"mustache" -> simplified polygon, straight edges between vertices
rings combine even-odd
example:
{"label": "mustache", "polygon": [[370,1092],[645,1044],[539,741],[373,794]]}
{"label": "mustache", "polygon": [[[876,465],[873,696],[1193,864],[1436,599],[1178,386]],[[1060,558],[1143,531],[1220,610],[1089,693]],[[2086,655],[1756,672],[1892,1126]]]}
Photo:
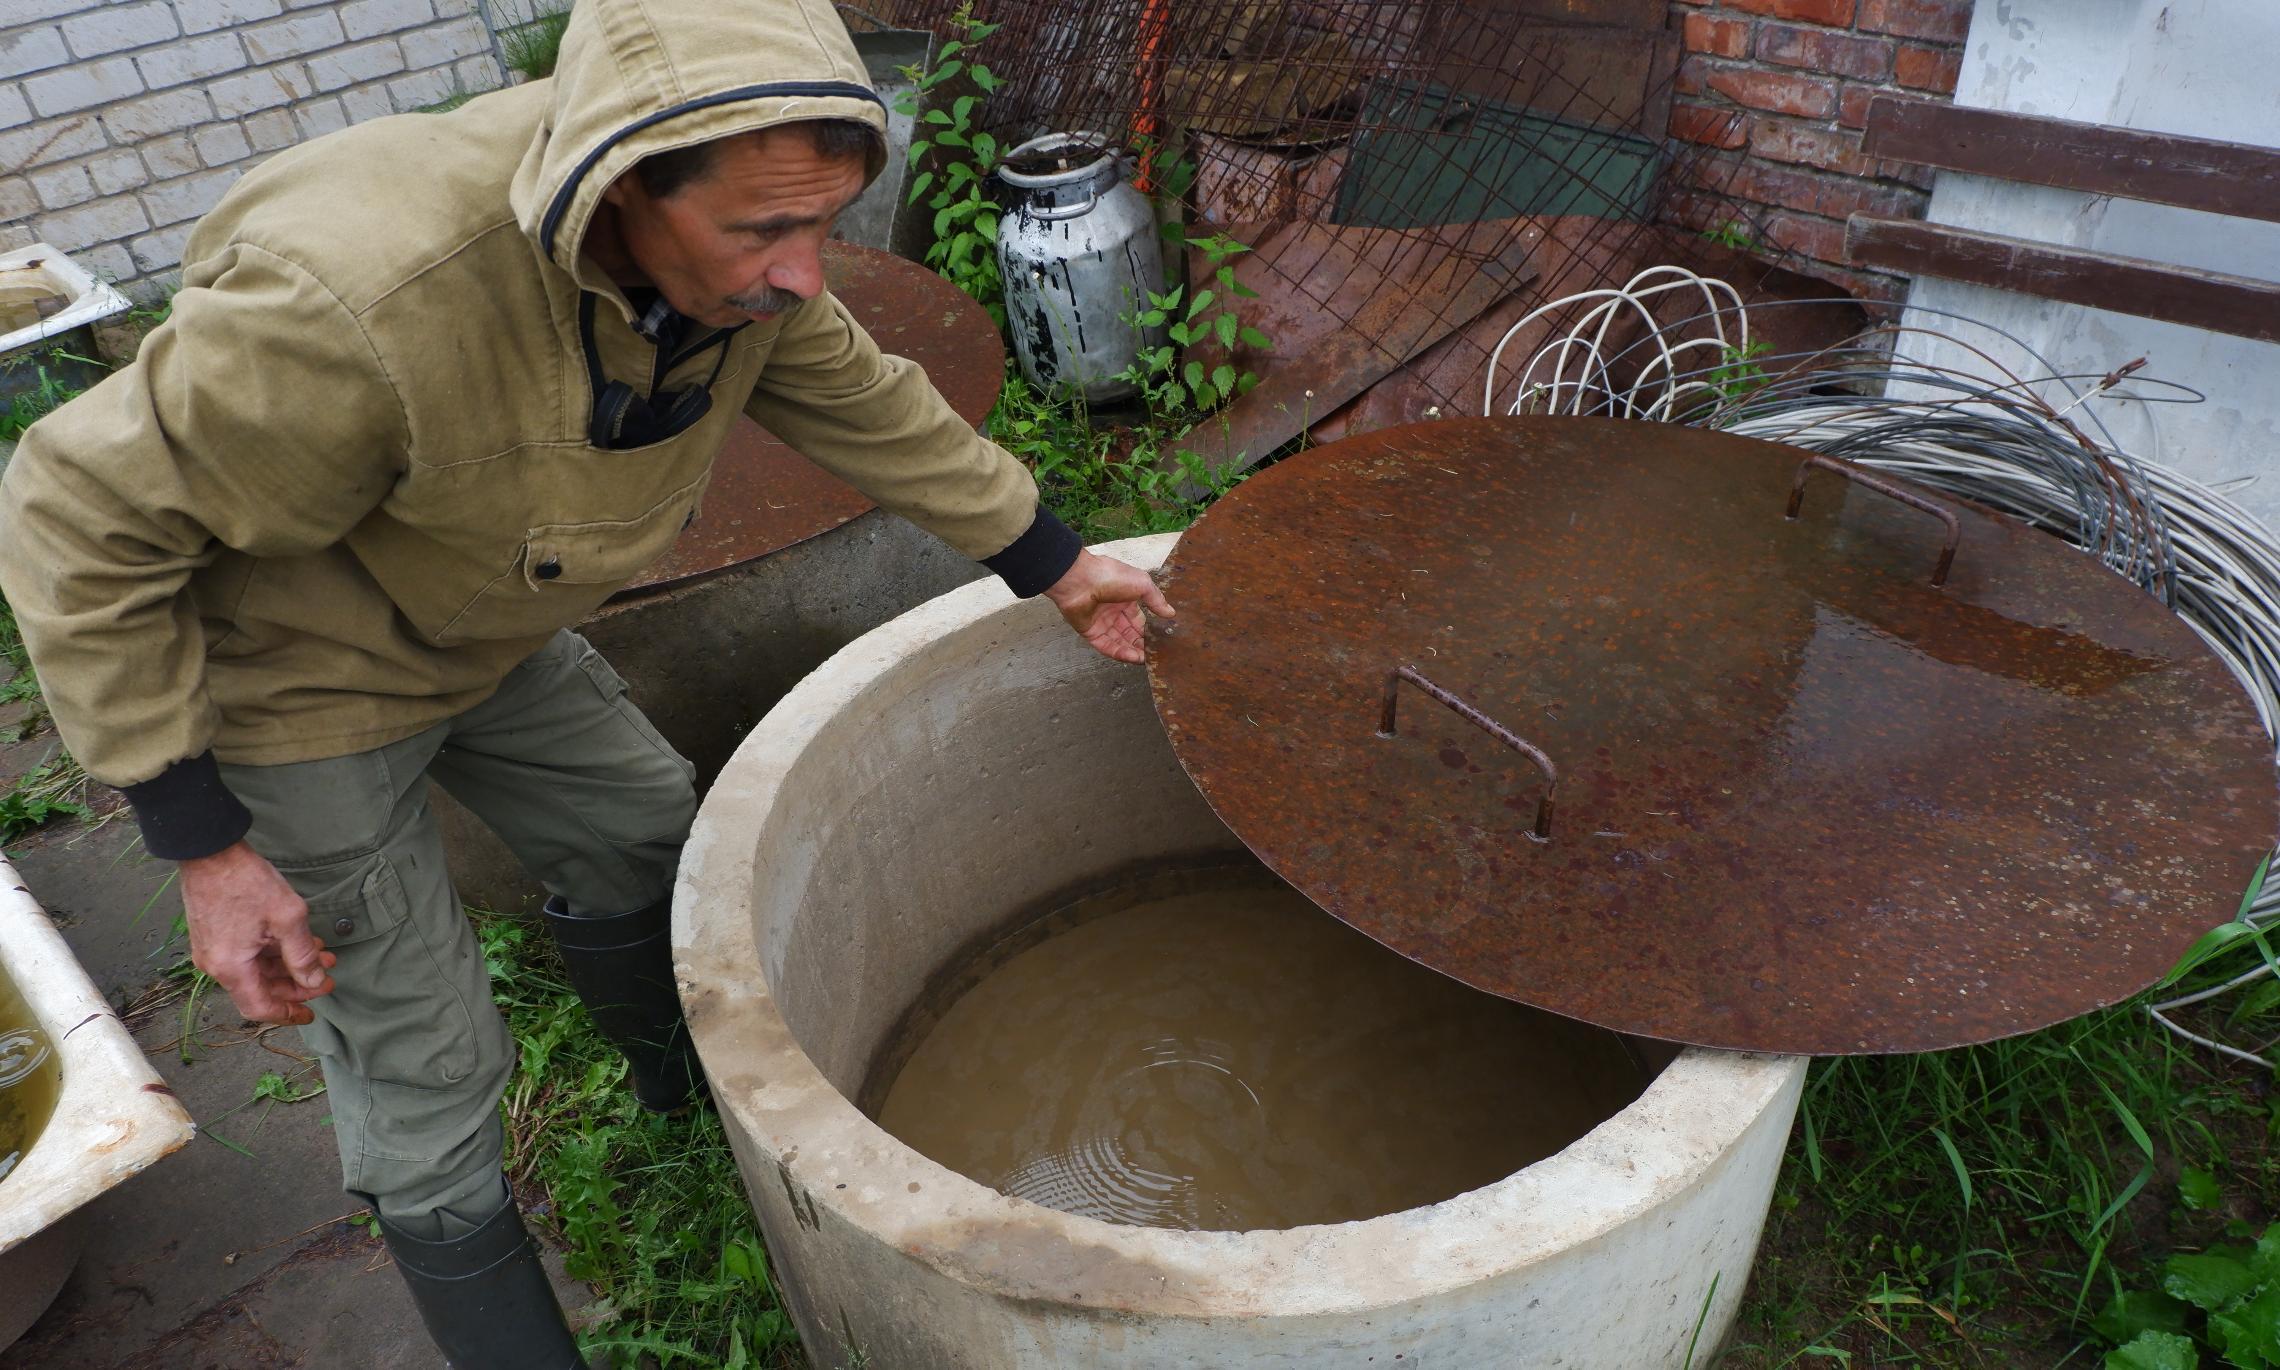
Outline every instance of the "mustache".
{"label": "mustache", "polygon": [[803,302],[801,297],[793,292],[769,286],[762,286],[746,292],[725,297],[726,303],[739,311],[752,314],[777,314],[787,312]]}

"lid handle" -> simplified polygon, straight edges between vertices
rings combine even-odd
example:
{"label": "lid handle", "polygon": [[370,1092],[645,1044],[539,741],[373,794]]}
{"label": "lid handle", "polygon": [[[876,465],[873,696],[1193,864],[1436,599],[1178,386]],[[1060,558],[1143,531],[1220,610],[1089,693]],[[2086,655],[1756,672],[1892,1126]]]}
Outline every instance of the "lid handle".
{"label": "lid handle", "polygon": [[1537,841],[1548,841],[1558,778],[1557,769],[1546,753],[1419,673],[1413,666],[1403,665],[1391,672],[1386,683],[1378,737],[1387,738],[1397,737],[1396,720],[1400,684],[1405,680],[1470,723],[1532,760],[1541,769],[1546,781],[1530,836]]}
{"label": "lid handle", "polygon": [[1870,473],[1852,464],[1825,455],[1817,454],[1807,458],[1798,468],[1789,497],[1785,517],[1791,521],[1799,517],[1807,474],[1816,467],[1830,471],[1866,488],[1939,518],[1946,527],[1945,543],[1931,579],[1932,586],[1938,588],[1946,584],[1960,541],[1961,523],[1953,511],[1924,495]]}

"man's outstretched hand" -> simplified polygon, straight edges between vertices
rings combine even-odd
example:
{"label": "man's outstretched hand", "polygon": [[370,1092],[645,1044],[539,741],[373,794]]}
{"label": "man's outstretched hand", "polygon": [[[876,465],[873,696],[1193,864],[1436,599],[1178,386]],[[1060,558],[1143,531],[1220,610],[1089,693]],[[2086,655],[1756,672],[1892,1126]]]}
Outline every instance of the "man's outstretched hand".
{"label": "man's outstretched hand", "polygon": [[331,992],[335,984],[327,973],[337,960],[309,930],[307,906],[270,863],[242,841],[210,856],[182,862],[180,872],[193,963],[220,984],[246,1019],[266,1023],[307,1024],[314,1019],[304,1002]]}
{"label": "man's outstretched hand", "polygon": [[1148,574],[1135,566],[1083,550],[1063,577],[1044,591],[1068,622],[1095,650],[1112,659],[1135,664],[1144,661],[1142,609],[1164,619],[1176,614]]}

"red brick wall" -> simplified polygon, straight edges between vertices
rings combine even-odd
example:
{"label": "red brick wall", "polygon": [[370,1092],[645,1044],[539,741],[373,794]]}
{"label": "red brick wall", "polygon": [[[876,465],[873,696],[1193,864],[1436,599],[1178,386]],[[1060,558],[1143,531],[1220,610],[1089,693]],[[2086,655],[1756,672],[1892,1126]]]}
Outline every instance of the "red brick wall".
{"label": "red brick wall", "polygon": [[1854,211],[1918,218],[1928,200],[1929,171],[1862,156],[1859,141],[1869,99],[1879,92],[1952,96],[1973,0],[1672,0],[1670,25],[1681,33],[1685,53],[1677,78],[1670,133],[1696,155],[1681,157],[1669,216],[1690,227],[1714,229],[1735,223],[1757,243],[1790,254],[1785,264],[1830,280],[1868,299],[1897,300],[1906,288],[1901,279],[1844,266],[1844,222]]}

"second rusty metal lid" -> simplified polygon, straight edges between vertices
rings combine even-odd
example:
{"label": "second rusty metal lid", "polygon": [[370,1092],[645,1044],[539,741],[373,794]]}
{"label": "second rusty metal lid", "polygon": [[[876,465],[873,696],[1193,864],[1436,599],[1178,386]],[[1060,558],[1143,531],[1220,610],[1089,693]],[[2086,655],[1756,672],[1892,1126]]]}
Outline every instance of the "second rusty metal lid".
{"label": "second rusty metal lid", "polygon": [[[748,419],[739,418],[716,459],[700,512],[667,554],[612,598],[638,598],[725,572],[843,525],[874,507],[868,499]],[[1004,348],[995,325],[983,307],[931,270],[883,251],[842,242],[826,242],[822,254],[827,287],[885,353],[913,360],[961,418],[979,427],[997,399],[1003,382]]]}
{"label": "second rusty metal lid", "polygon": [[1165,585],[1181,616],[1149,644],[1154,697],[1176,752],[1215,810],[1265,862],[1331,913],[1405,955],[1485,990],[1621,1031],[1704,1046],[1816,1054],[1932,1050],[2025,1032],[2125,998],[2157,980],[2199,933],[2228,917],[2280,823],[2272,749],[2241,689],[2185,623],[2096,561],[2010,519],[1795,449],[1692,428],[1601,419],[1458,419],[1385,430],[1295,456],[1237,488],[1180,540]]}

